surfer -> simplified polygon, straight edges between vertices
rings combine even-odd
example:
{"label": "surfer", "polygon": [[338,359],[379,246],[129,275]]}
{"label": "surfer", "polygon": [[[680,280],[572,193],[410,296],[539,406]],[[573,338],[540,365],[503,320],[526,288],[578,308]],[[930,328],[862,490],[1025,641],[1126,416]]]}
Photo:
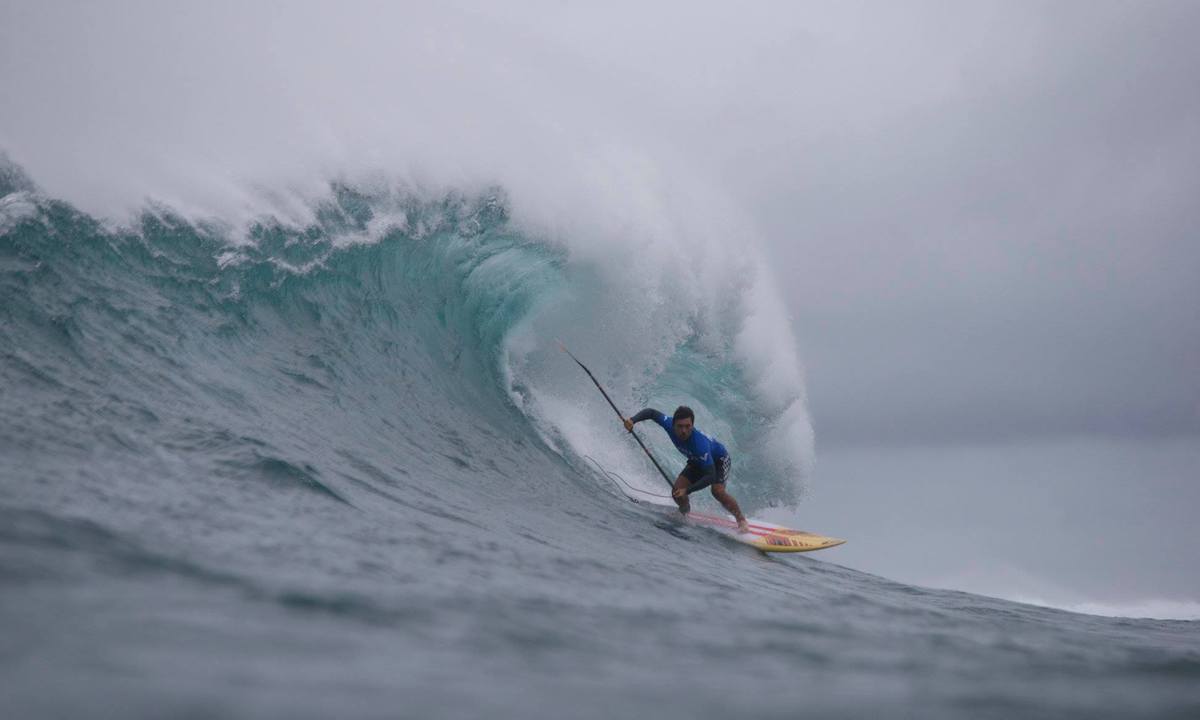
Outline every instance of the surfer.
{"label": "surfer", "polygon": [[632,433],[634,424],[646,420],[654,420],[665,430],[675,446],[687,459],[687,463],[674,482],[672,496],[684,515],[690,511],[689,494],[711,486],[711,493],[737,520],[739,532],[749,532],[748,524],[737,502],[726,490],[725,486],[731,461],[728,451],[720,442],[707,436],[694,428],[694,413],[688,406],[679,406],[671,417],[651,408],[643,409],[631,418],[622,418],[626,429]]}

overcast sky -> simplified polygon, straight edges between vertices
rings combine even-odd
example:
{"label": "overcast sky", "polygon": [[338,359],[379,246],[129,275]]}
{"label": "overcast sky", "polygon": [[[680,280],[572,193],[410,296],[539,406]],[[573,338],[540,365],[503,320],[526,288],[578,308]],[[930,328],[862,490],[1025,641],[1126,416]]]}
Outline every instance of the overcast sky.
{"label": "overcast sky", "polygon": [[1200,3],[1178,2],[661,4],[522,3],[481,10],[450,4],[46,3],[2,1],[0,5],[0,145],[46,189],[100,213],[121,213],[151,196],[179,207],[223,213],[245,186],[300,185],[369,164],[452,179],[493,177],[537,190],[566,180],[587,155],[628,158],[629,175],[669,189],[701,176],[743,210],[750,232],[764,239],[792,313],[806,364],[818,445],[979,442],[1094,433],[1157,437],[1200,433],[1200,52]]}

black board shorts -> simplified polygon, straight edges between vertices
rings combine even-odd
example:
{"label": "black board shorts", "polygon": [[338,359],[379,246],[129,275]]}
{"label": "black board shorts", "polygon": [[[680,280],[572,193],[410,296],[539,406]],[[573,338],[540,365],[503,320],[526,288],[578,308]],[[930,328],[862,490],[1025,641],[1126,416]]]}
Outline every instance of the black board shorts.
{"label": "black board shorts", "polygon": [[705,479],[708,474],[715,472],[715,477],[708,484],[722,484],[727,481],[731,463],[731,457],[727,455],[723,458],[715,458],[713,467],[706,467],[696,463],[688,462],[680,474],[687,478],[690,485],[695,485]]}

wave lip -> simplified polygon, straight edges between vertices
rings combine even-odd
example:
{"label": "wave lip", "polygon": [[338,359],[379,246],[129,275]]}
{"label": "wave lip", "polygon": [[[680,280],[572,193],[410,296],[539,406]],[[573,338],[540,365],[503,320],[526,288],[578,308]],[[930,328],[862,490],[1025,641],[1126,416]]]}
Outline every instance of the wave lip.
{"label": "wave lip", "polygon": [[4,152],[0,150],[0,199],[12,194],[22,192],[34,192],[37,188],[23,168],[11,160]]}

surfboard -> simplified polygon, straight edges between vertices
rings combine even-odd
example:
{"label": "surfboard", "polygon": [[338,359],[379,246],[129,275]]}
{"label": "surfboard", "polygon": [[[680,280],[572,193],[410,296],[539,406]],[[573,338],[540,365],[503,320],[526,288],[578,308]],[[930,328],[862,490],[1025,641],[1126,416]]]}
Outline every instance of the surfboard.
{"label": "surfboard", "polygon": [[[738,542],[751,546],[765,553],[786,552],[807,552],[829,548],[844,544],[845,540],[790,528],[759,520],[747,520],[751,532],[739,534],[736,522],[730,517],[692,511],[682,520],[689,524],[707,527]],[[644,502],[663,508],[671,508],[671,516],[678,521],[680,517],[670,496],[654,493],[632,486],[619,476],[607,471],[593,458],[586,456],[602,474],[612,482],[617,491],[633,502],[638,503]],[[643,496],[634,496],[631,491]]]}
{"label": "surfboard", "polygon": [[731,518],[692,511],[686,517],[687,523],[710,528],[737,541],[767,553],[784,552],[807,552],[825,549],[843,544],[845,540],[789,528],[759,520],[748,520],[750,533],[738,533],[737,523]]}

